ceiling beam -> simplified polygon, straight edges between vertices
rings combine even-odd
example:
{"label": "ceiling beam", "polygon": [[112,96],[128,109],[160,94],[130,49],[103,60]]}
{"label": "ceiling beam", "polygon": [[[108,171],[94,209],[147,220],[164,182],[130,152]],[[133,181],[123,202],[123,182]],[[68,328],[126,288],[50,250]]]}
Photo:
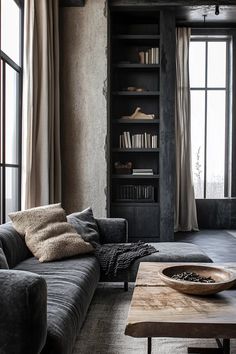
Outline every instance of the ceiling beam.
{"label": "ceiling beam", "polygon": [[61,0],[60,2],[61,6],[66,7],[81,7],[85,6],[85,0]]}
{"label": "ceiling beam", "polygon": [[111,6],[124,6],[122,7],[129,6],[148,6],[146,5],[153,6],[192,6],[211,5],[236,5],[236,1],[234,0],[181,0],[150,0],[152,1],[146,0],[110,0],[109,2]]}

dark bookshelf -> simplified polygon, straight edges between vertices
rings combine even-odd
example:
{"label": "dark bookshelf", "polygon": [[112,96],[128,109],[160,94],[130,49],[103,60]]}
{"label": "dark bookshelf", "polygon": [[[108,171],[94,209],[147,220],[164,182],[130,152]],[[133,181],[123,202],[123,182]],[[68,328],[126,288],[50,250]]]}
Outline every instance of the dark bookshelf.
{"label": "dark bookshelf", "polygon": [[160,94],[160,92],[158,91],[143,91],[139,92],[133,91],[117,91],[112,93],[113,95],[122,96],[156,96]]}
{"label": "dark bookshelf", "polygon": [[128,152],[133,153],[151,153],[149,152],[154,153],[159,152],[159,148],[113,148],[112,150],[113,152],[126,153]]}
{"label": "dark bookshelf", "polygon": [[[160,240],[166,234],[161,224],[161,209],[163,205],[163,213],[171,215],[160,196],[161,188],[164,178],[161,168],[162,163],[165,158],[161,151],[167,152],[164,144],[160,147],[161,133],[166,125],[162,123],[163,107],[163,101],[164,97],[168,103],[168,92],[163,91],[161,60],[163,48],[163,34],[167,17],[158,9],[150,11],[148,6],[140,11],[133,6],[132,10],[122,7],[114,10],[110,5],[109,12],[109,33],[108,37],[109,59],[108,67],[109,73],[108,92],[109,116],[108,114],[109,141],[108,196],[108,217],[122,217],[128,220],[129,228],[129,240],[146,239]],[[113,165],[118,162],[124,164],[131,161],[133,169],[151,169],[154,173],[149,175],[117,174]],[[123,116],[131,116],[138,106],[142,112],[149,115],[154,115],[155,119],[122,119]],[[131,146],[148,146],[148,148],[128,148],[127,133],[124,138],[125,132],[130,134]],[[151,140],[151,149],[150,143],[144,145],[143,140],[148,135]],[[129,91],[127,87],[133,87],[144,91]],[[133,142],[131,137],[140,138],[141,143]],[[153,143],[152,136],[157,136],[157,145]],[[170,199],[166,190],[168,203]],[[144,55],[146,63],[142,63]],[[171,238],[167,235],[168,241]]]}
{"label": "dark bookshelf", "polygon": [[157,69],[161,68],[159,64],[147,64],[131,63],[116,63],[112,65],[116,68],[125,69]]}
{"label": "dark bookshelf", "polygon": [[114,34],[113,39],[120,40],[132,40],[141,41],[148,40],[146,41],[155,40],[161,39],[159,35],[138,35],[122,34],[120,35],[115,35]]}
{"label": "dark bookshelf", "polygon": [[113,177],[111,178],[116,179],[159,179],[159,175],[154,175],[156,174],[150,175],[131,175],[133,174],[119,175],[117,174],[116,176],[115,174],[111,176]]}
{"label": "dark bookshelf", "polygon": [[160,122],[160,120],[158,119],[135,119],[137,120],[133,119],[116,119],[112,120],[112,123],[115,124],[146,124],[144,125],[149,124],[159,124]]}

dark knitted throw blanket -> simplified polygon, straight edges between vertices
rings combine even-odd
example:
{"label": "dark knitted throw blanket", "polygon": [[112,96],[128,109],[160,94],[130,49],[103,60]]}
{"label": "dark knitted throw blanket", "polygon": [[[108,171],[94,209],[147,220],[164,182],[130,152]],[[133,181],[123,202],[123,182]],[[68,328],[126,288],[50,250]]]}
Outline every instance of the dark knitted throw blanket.
{"label": "dark knitted throw blanket", "polygon": [[158,251],[152,246],[139,241],[140,242],[128,244],[112,244],[97,245],[99,244],[93,245],[95,248],[95,255],[99,261],[101,268],[102,272],[104,272],[106,276],[113,277],[111,276],[116,276],[119,271],[126,270],[134,260],[149,255]]}

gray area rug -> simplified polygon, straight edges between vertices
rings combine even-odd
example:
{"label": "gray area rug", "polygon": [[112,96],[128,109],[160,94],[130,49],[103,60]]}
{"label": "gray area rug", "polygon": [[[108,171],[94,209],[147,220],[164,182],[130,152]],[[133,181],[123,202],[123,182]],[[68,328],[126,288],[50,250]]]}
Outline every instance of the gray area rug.
{"label": "gray area rug", "polygon": [[[105,284],[98,287],[96,291],[89,310],[87,316],[86,320],[77,340],[73,354],[147,354],[147,340],[143,339],[138,339],[130,337],[124,335],[124,331],[133,289],[131,287],[128,292],[124,292],[120,285],[116,284]],[[191,339],[161,338],[154,338],[152,354],[187,354],[187,346],[212,347],[216,347],[216,340],[196,339]],[[231,354],[236,354],[236,340],[231,340]]]}

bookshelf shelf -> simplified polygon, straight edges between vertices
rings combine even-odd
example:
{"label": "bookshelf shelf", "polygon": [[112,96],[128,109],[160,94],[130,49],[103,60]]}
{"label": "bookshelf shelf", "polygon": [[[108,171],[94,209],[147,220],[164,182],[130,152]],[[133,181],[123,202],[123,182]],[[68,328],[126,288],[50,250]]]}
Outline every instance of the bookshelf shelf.
{"label": "bookshelf shelf", "polygon": [[[142,205],[142,203],[138,202],[119,202],[115,201],[117,202],[112,202],[112,206],[117,207],[123,207],[121,206],[130,207],[141,207]],[[145,207],[158,208],[159,208],[159,203],[157,202],[145,202]]]}
{"label": "bookshelf shelf", "polygon": [[154,152],[152,153],[158,152],[161,150],[158,148],[113,148],[112,151],[114,152],[125,153],[129,152],[136,153],[147,153]]}
{"label": "bookshelf shelf", "polygon": [[160,120],[158,119],[127,119],[115,119],[111,121],[113,122],[111,123],[116,124],[149,124],[160,124]]}
{"label": "bookshelf shelf", "polygon": [[116,91],[112,93],[113,95],[118,96],[159,96],[160,94],[160,92],[158,91],[144,91],[140,92],[134,91]]}
{"label": "bookshelf shelf", "polygon": [[159,69],[160,67],[160,65],[158,64],[147,64],[131,63],[117,63],[113,65],[115,67],[113,68],[126,69]]}
{"label": "bookshelf shelf", "polygon": [[142,34],[135,35],[127,34],[118,34],[113,36],[113,39],[120,40],[156,40],[160,39],[160,35],[152,34],[146,34],[148,35]]}
{"label": "bookshelf shelf", "polygon": [[112,175],[112,178],[115,179],[159,179],[159,175],[135,175],[129,174],[131,175],[126,174],[128,175]]}

